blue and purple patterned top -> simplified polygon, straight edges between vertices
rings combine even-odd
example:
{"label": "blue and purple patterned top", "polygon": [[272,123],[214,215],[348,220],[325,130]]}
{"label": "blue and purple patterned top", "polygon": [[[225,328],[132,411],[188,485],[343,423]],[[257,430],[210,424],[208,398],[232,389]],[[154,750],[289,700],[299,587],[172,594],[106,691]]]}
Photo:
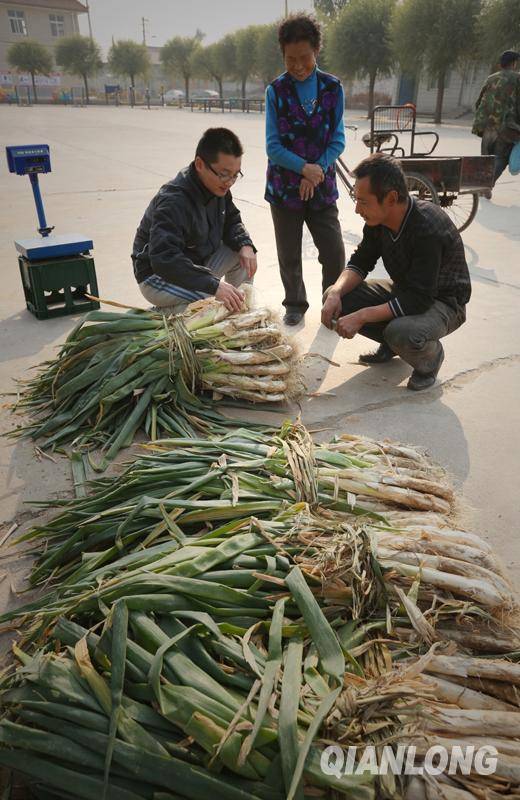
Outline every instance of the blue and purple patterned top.
{"label": "blue and purple patterned top", "polygon": [[[344,148],[343,115],[343,91],[339,79],[318,69],[315,72],[317,88],[313,111],[305,110],[297,91],[297,84],[289,74],[285,73],[271,83],[267,90],[271,120],[266,120],[267,128],[275,122],[277,139],[286,153],[302,166],[306,163],[319,163],[324,167],[325,179],[315,190],[314,197],[308,201],[300,200],[299,189],[301,178],[301,166],[298,172],[269,158],[268,163],[265,199],[272,204],[298,210],[308,206],[316,210],[332,205],[338,197],[334,161]],[[339,149],[330,164],[328,158],[323,162],[327,149]],[[336,139],[341,139],[341,148],[337,147]],[[276,116],[273,121],[273,107]]]}

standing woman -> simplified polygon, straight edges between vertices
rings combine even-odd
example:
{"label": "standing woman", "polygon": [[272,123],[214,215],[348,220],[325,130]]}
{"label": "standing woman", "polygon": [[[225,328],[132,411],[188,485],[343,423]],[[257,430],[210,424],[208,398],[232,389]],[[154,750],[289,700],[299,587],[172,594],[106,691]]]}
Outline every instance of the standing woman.
{"label": "standing woman", "polygon": [[322,268],[322,291],[333,284],[345,265],[345,254],[336,201],[338,197],[335,162],[345,148],[344,117],[344,93],[339,79],[319,69],[316,62],[321,42],[321,28],[312,16],[297,14],[284,19],[280,25],[278,35],[286,70],[266,88],[266,144],[268,163],[265,199],[270,203],[275,233],[280,272],[285,292],[283,304],[286,310],[284,322],[289,325],[299,324],[309,306],[302,274],[302,238],[304,221],[311,233]]}

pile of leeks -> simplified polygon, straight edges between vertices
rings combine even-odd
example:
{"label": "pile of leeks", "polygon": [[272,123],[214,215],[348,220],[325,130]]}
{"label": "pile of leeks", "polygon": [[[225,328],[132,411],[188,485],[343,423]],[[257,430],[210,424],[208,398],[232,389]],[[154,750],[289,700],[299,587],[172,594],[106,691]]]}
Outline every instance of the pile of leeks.
{"label": "pile of leeks", "polygon": [[41,366],[36,376],[27,382],[13,410],[31,417],[29,423],[15,430],[13,435],[25,435],[37,440],[43,449],[63,447],[72,443],[78,447],[101,447],[104,453],[101,469],[114,459],[121,448],[130,445],[140,429],[152,440],[168,436],[194,437],[222,431],[238,424],[218,411],[208,392],[254,404],[265,403],[272,405],[286,401],[297,389],[296,362],[293,346],[288,342],[268,309],[256,308],[233,314],[212,297],[190,305],[183,314],[169,317],[149,311],[93,311],[87,314],[68,336],[57,357]]}
{"label": "pile of leeks", "polygon": [[[453,495],[442,473],[413,448],[346,435],[316,446],[303,426],[287,424],[271,436],[240,428],[212,440],[178,437],[149,444],[119,477],[92,480],[88,494],[62,503],[60,514],[21,537],[38,555],[30,581],[41,593],[38,599],[2,616],[1,621],[22,631],[22,644],[14,649],[21,665],[6,672],[1,688],[0,763],[26,775],[36,799],[109,797],[117,800],[218,797],[275,800],[310,797],[374,799],[378,797],[462,798],[516,796],[520,791],[520,666],[515,663],[520,644],[514,595],[490,548],[478,535],[452,528]],[[425,781],[390,775],[332,775],[322,772],[320,759],[324,746],[413,743],[421,755],[432,742],[494,744],[500,754],[495,775],[442,775]]]}

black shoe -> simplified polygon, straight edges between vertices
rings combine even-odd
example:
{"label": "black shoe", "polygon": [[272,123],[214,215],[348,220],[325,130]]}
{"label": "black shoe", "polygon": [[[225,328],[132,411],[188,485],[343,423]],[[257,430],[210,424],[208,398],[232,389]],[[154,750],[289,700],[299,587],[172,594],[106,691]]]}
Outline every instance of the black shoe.
{"label": "black shoe", "polygon": [[286,311],[286,312],[283,318],[283,324],[290,326],[294,326],[298,324],[304,317],[304,313],[299,311],[292,311]]}
{"label": "black shoe", "polygon": [[430,388],[435,384],[437,376],[444,359],[444,352],[441,345],[441,350],[437,364],[435,369],[428,373],[420,373],[414,369],[411,376],[408,381],[407,386],[408,389],[414,391],[421,391]]}
{"label": "black shoe", "polygon": [[395,355],[395,354],[386,343],[382,343],[375,352],[364,354],[359,356],[358,361],[360,364],[367,365],[371,365],[385,363],[391,360]]}

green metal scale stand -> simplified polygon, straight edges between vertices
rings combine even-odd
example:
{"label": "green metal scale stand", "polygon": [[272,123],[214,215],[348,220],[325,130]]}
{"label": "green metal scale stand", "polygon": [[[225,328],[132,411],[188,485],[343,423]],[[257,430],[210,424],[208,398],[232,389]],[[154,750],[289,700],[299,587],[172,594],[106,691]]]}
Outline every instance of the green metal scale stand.
{"label": "green metal scale stand", "polygon": [[47,225],[37,175],[51,171],[49,146],[43,145],[7,146],[7,159],[10,172],[22,175],[28,174],[31,182],[40,227],[38,229],[40,237],[15,240],[21,277],[27,308],[39,319],[43,319],[85,312],[99,307],[99,302],[89,299],[86,295],[99,296],[94,261],[90,251],[93,247],[93,240],[77,234],[52,234],[53,228]]}

